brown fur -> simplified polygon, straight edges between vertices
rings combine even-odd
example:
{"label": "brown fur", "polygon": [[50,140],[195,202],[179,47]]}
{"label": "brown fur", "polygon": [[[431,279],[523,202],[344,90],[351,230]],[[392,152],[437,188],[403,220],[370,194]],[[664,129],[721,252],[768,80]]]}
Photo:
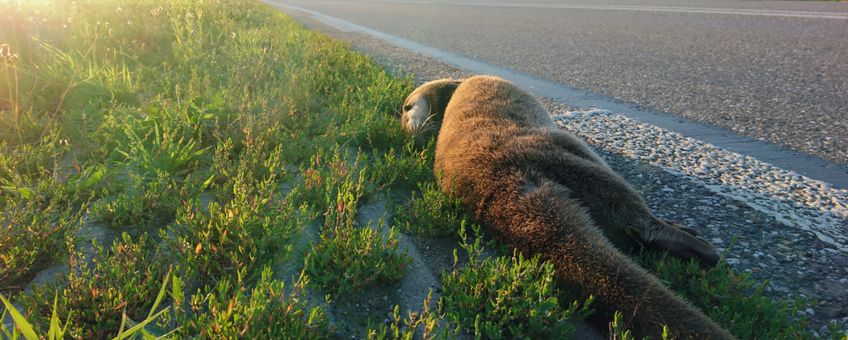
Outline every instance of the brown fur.
{"label": "brown fur", "polygon": [[[714,264],[719,258],[710,245],[697,238],[691,229],[676,227],[653,216],[641,196],[575,136],[555,127],[548,113],[535,98],[506,81],[495,77],[477,76],[461,81],[436,81],[421,86],[406,100],[404,116],[410,104],[422,96],[432,98],[433,103],[448,103],[441,112],[438,104],[430,107],[430,115],[442,118],[437,140],[435,170],[440,176],[441,189],[458,197],[478,221],[503,242],[529,255],[539,255],[555,264],[558,281],[569,286],[577,286],[596,296],[598,303],[595,307],[608,319],[615,310],[621,311],[636,335],[659,336],[663,325],[667,325],[676,338],[733,338],[727,332],[663,285],[614,246],[629,247],[641,244],[665,250],[683,259],[695,257],[707,264]],[[421,131],[403,124],[409,132]]]}

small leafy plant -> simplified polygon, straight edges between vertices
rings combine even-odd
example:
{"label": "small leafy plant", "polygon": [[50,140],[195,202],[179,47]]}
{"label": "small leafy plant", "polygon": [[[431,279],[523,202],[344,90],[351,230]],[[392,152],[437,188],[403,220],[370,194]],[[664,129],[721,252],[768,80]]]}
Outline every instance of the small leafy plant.
{"label": "small leafy plant", "polygon": [[[613,319],[609,324],[609,331],[608,336],[610,340],[634,340],[635,338],[632,334],[631,330],[626,327],[624,320],[623,314],[617,310],[614,314]],[[669,331],[668,327],[664,326],[662,332],[661,339],[665,340],[670,339]],[[648,339],[648,337],[644,337],[643,339]]]}
{"label": "small leafy plant", "polygon": [[326,316],[320,307],[308,307],[304,290],[309,278],[302,275],[294,284],[292,288],[287,289],[282,281],[272,279],[273,273],[267,266],[262,272],[261,277],[255,286],[249,291],[239,288],[240,284],[224,277],[208,294],[199,293],[192,296],[190,304],[192,315],[182,314],[181,323],[187,326],[181,331],[186,335],[198,335],[205,338],[228,339],[236,338],[257,339],[326,339],[331,337],[332,331]]}
{"label": "small leafy plant", "polygon": [[[47,332],[39,335],[35,327],[10,301],[0,294],[0,300],[3,304],[4,310],[0,316],[0,320],[7,320],[6,316],[10,315],[14,325],[12,329],[8,328],[5,322],[0,323],[0,334],[9,339],[16,339],[21,336],[28,340],[48,339],[52,340],[63,339],[71,335],[68,330],[70,315],[64,323],[59,319],[58,308],[58,296],[54,297],[53,307]],[[155,338],[165,338],[174,332],[159,335],[158,337],[145,329],[147,325],[152,323],[169,311],[170,306],[156,312],[165,295],[170,275],[167,275],[146,319],[136,323],[128,320],[127,315],[123,314],[120,327],[114,339]]]}
{"label": "small leafy plant", "polygon": [[178,130],[168,129],[167,125],[161,127],[157,122],[153,122],[152,127],[141,136],[135,131],[136,127],[127,127],[125,131],[127,143],[127,150],[118,150],[133,167],[144,177],[166,176],[170,177],[183,178],[198,166],[199,161],[209,148],[201,148],[198,141],[192,138],[188,138]]}
{"label": "small leafy plant", "polygon": [[393,186],[406,189],[408,188],[412,189],[418,184],[426,182],[432,182],[434,179],[432,167],[434,159],[435,139],[432,139],[423,149],[417,148],[413,140],[407,141],[402,148],[397,149],[391,148],[384,152],[375,152],[372,169],[368,174],[377,182],[382,183],[386,186]]}
{"label": "small leafy plant", "polygon": [[[392,227],[385,236],[370,226],[357,226],[355,222],[358,201],[361,197],[363,181],[365,177],[363,171],[356,181],[353,176],[347,177],[338,192],[334,204],[327,204],[330,206],[325,213],[325,222],[320,235],[320,241],[312,246],[305,260],[304,270],[320,286],[333,296],[345,297],[371,284],[392,282],[401,278],[409,261],[406,255],[399,252],[396,230]],[[384,229],[380,225],[378,229]]]}
{"label": "small leafy plant", "polygon": [[409,262],[408,258],[398,250],[396,230],[391,229],[387,236],[383,236],[372,228],[341,228],[322,233],[320,243],[313,246],[306,258],[304,268],[313,277],[315,282],[333,296],[342,298],[347,297],[367,286],[379,283],[386,284],[396,281],[402,277]]}
{"label": "small leafy plant", "polygon": [[18,200],[5,208],[3,213],[0,217],[0,291],[14,289],[35,275],[36,271],[57,260],[61,259],[67,252],[67,244],[71,235],[78,229],[81,222],[80,214],[64,210],[62,205],[52,200],[47,206],[42,208],[35,200]]}
{"label": "small leafy plant", "polygon": [[187,202],[178,212],[176,220],[162,237],[172,243],[181,262],[185,264],[188,276],[204,283],[214,282],[224,277],[258,278],[264,265],[276,258],[285,258],[289,251],[288,241],[305,227],[310,216],[304,204],[300,206],[275,194],[276,185],[270,180],[245,183],[245,179],[237,177],[230,183],[233,199],[225,204],[211,201],[205,209],[196,201]]}
{"label": "small leafy plant", "polygon": [[377,283],[386,283],[398,280],[402,277],[409,262],[408,258],[398,250],[397,231],[392,227],[386,236],[368,226],[354,226],[354,217],[356,213],[356,198],[350,191],[340,192],[335,207],[328,209],[320,241],[313,245],[306,257],[304,268],[317,284],[334,297],[347,297],[367,286]]}
{"label": "small leafy plant", "polygon": [[433,182],[419,183],[420,197],[416,197],[415,191],[406,206],[397,208],[394,218],[394,223],[402,231],[417,235],[428,236],[444,236],[456,234],[465,215],[460,200],[456,198],[452,198],[440,191]]}
{"label": "small leafy plant", "polygon": [[479,337],[495,339],[536,338],[567,338],[574,332],[574,327],[568,319],[585,317],[590,311],[588,307],[591,298],[581,306],[576,301],[564,307],[558,301],[558,290],[555,285],[553,264],[540,262],[537,256],[527,260],[517,251],[511,256],[504,256],[483,259],[481,242],[478,237],[473,243],[467,243],[463,224],[461,231],[462,246],[468,252],[469,262],[460,269],[457,251],[454,252],[454,268],[442,276],[442,281],[444,293],[443,302],[446,318]]}
{"label": "small leafy plant", "polygon": [[94,241],[92,246],[95,253],[90,265],[82,252],[75,252],[68,258],[69,273],[59,282],[33,288],[33,292],[21,296],[27,314],[34,323],[37,329],[50,329],[52,321],[44,318],[53,309],[53,316],[65,321],[68,335],[75,337],[90,337],[101,338],[111,334],[119,334],[128,320],[144,320],[152,316],[154,303],[161,294],[160,282],[167,284],[169,277],[169,266],[162,253],[152,246],[146,234],[134,239],[125,233],[120,240],[116,240],[108,251]]}
{"label": "small leafy plant", "polygon": [[381,324],[375,328],[369,324],[367,338],[370,340],[376,340],[391,339],[395,340],[430,339],[448,339],[456,334],[456,330],[451,329],[442,323],[443,317],[441,313],[442,307],[440,302],[436,310],[431,309],[432,301],[432,289],[425,298],[421,311],[410,311],[404,319],[400,317],[399,307],[397,304],[393,310],[392,317],[388,325]]}
{"label": "small leafy plant", "polygon": [[123,230],[129,227],[137,227],[143,229],[150,229],[164,225],[172,221],[183,200],[195,196],[200,191],[201,185],[191,177],[182,183],[178,183],[168,176],[163,174],[147,180],[133,174],[124,189],[113,196],[104,198],[93,205],[93,213],[99,217],[101,221],[108,226],[117,230]]}
{"label": "small leafy plant", "polygon": [[745,273],[734,273],[726,263],[721,262],[715,267],[704,271],[696,261],[684,262],[676,258],[646,252],[635,256],[639,263],[653,272],[669,286],[684,297],[733,334],[741,338],[767,338],[772,339],[811,338],[812,334],[806,330],[807,320],[797,317],[797,311],[804,306],[804,301],[785,301],[773,300],[763,295],[763,291],[767,283],[758,284]]}

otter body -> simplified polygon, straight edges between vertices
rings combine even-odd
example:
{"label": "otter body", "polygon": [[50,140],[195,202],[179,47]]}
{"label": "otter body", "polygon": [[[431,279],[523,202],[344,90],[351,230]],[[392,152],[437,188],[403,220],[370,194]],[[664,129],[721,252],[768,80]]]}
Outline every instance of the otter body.
{"label": "otter body", "polygon": [[[463,80],[439,80],[422,85],[409,96],[404,106],[403,123],[406,130],[421,139],[438,132],[434,170],[439,176],[441,190],[461,199],[466,209],[498,239],[528,255],[539,255],[555,265],[557,278],[563,284],[577,287],[596,296],[600,312],[607,318],[616,310],[623,313],[627,323],[637,335],[660,336],[663,325],[667,325],[674,336],[685,338],[732,338],[729,334],[620,252],[617,247],[646,246],[663,250],[683,259],[696,258],[707,264],[716,264],[718,256],[710,245],[696,237],[693,230],[671,224],[654,217],[640,195],[577,137],[556,127],[550,116],[537,99],[508,82],[497,77],[477,76]],[[431,126],[416,125],[427,121]]]}

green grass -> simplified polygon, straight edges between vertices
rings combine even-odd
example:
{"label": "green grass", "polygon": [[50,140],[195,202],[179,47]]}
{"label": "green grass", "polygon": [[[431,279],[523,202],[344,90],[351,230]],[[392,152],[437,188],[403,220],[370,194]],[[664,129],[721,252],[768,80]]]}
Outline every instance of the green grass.
{"label": "green grass", "polygon": [[[385,289],[403,277],[410,260],[400,249],[398,232],[432,236],[455,235],[467,219],[457,201],[438,192],[432,172],[434,142],[418,147],[404,135],[395,117],[401,102],[414,87],[410,78],[400,78],[340,42],[308,30],[277,11],[253,1],[128,0],[0,2],[0,158],[0,292],[4,297],[4,315],[14,316],[16,327],[0,327],[3,337],[57,336],[74,338],[175,335],[179,337],[334,337],[327,306],[309,301],[309,295],[328,295],[341,302],[369,288]],[[448,337],[461,330],[485,337],[567,334],[570,327],[561,320],[577,313],[571,301],[559,301],[550,265],[507,252],[507,256],[485,259],[472,254],[469,266],[458,266],[443,276],[444,298],[424,301],[422,309],[401,317],[398,309],[388,323],[375,326],[365,336],[373,338]],[[647,266],[741,337],[807,337],[803,323],[794,319],[792,306],[762,298],[752,281],[723,267],[708,272],[666,259],[646,259]],[[357,221],[360,205],[385,190],[393,220]],[[50,266],[62,273],[56,282],[28,285],[39,272]],[[318,239],[301,249],[297,242],[311,226],[318,226]],[[289,265],[306,274],[292,283],[285,280],[281,264]],[[121,235],[116,241],[99,235]]]}
{"label": "green grass", "polygon": [[[119,332],[123,320],[142,320],[169,268],[174,268],[173,285],[164,303],[175,307],[146,327],[163,331],[177,328],[179,334],[218,337],[249,334],[257,336],[292,336],[331,333],[320,307],[307,307],[304,301],[307,278],[285,288],[268,268],[283,262],[298,262],[315,277],[313,287],[342,297],[368,285],[392,282],[401,276],[407,260],[398,250],[395,233],[384,234],[349,221],[361,199],[395,183],[394,164],[413,164],[424,174],[426,166],[402,147],[408,143],[394,119],[395,108],[412,86],[410,80],[399,79],[339,42],[307,30],[275,10],[247,0],[201,3],[190,1],[81,1],[46,3],[3,3],[2,10],[10,18],[0,23],[0,44],[4,44],[0,71],[0,206],[4,210],[0,249],[2,290],[18,302],[36,332],[49,331],[52,315],[66,321],[70,337],[111,336]],[[94,242],[92,256],[83,249],[93,246],[81,231],[83,223],[126,235],[106,249]],[[23,288],[42,268],[63,263],[70,269],[62,279],[24,293]],[[305,257],[292,251],[292,243],[308,225],[323,224],[321,241],[310,246]],[[330,290],[341,277],[353,290]],[[349,205],[349,210],[334,215],[338,201]]]}

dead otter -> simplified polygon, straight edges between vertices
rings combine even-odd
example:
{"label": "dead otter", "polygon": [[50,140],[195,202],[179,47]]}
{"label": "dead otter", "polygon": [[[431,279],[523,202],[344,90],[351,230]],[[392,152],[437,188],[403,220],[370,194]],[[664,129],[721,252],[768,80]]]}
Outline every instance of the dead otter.
{"label": "dead otter", "polygon": [[437,132],[435,171],[439,176],[441,190],[460,198],[468,211],[497,238],[529,255],[539,255],[556,265],[558,281],[570,286],[577,286],[597,297],[599,310],[608,317],[615,310],[624,313],[626,321],[637,335],[660,336],[663,325],[667,325],[676,338],[733,338],[725,330],[671,291],[616,248],[643,245],[663,250],[683,259],[697,258],[709,266],[718,262],[718,256],[711,246],[697,237],[693,230],[668,223],[653,216],[641,196],[577,137],[556,127],[549,115],[536,98],[498,77],[476,76],[463,80],[437,80],[420,86],[405,101],[402,119],[404,129],[418,138],[425,138]]}

